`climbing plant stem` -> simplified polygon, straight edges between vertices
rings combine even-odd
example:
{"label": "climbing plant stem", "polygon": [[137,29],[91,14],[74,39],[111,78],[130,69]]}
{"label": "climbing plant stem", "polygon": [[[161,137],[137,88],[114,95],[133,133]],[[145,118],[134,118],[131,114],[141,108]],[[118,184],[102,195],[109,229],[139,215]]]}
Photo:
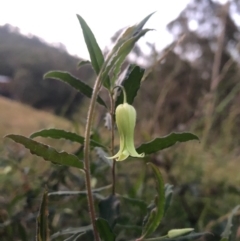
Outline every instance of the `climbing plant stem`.
{"label": "climbing plant stem", "polygon": [[94,203],[91,187],[91,182],[90,161],[90,144],[91,126],[92,128],[94,110],[95,110],[96,101],[101,84],[100,74],[99,74],[95,82],[95,83],[90,103],[88,111],[86,127],[85,132],[84,156],[84,161],[85,177],[85,181],[87,192],[89,210],[91,219],[91,224],[92,222],[94,236],[96,241],[100,241],[100,240],[96,226],[95,222],[96,218]]}

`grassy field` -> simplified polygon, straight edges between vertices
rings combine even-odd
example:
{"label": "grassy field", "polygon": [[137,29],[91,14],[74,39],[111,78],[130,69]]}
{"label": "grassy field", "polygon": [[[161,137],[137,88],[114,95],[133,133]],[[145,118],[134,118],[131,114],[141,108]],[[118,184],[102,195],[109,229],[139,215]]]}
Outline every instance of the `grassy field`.
{"label": "grassy field", "polygon": [[[187,204],[196,219],[194,226],[197,231],[215,231],[220,233],[226,222],[230,210],[239,203],[239,189],[240,177],[238,168],[240,160],[238,145],[232,147],[231,131],[229,119],[229,128],[225,128],[223,134],[219,133],[220,137],[207,146],[203,145],[201,130],[197,134],[201,141],[197,142],[182,143],[151,156],[146,161],[152,161],[160,167],[166,182],[174,184],[176,191],[172,207],[167,215],[167,220],[171,220],[165,226],[170,228],[188,226],[191,218],[184,208]],[[25,200],[32,191],[38,192],[32,199],[35,204],[31,207],[29,212],[34,213],[38,210],[42,191],[46,182],[54,191],[54,186],[60,183],[60,189],[75,190],[84,189],[84,185],[80,186],[72,179],[72,175],[80,176],[77,171],[53,165],[36,156],[32,156],[24,147],[6,139],[2,139],[0,150],[0,220],[5,221],[10,217],[21,216],[21,222],[25,223],[28,235],[34,235],[35,230],[34,223],[24,222],[24,216],[26,211]],[[61,128],[67,130],[76,131],[83,135],[83,128],[76,129],[70,121],[46,112],[37,110],[25,105],[0,97],[0,104],[1,117],[0,122],[0,133],[2,137],[10,133],[19,134],[27,136],[33,132],[45,128]],[[148,183],[152,174],[146,167],[143,161],[135,160],[118,164],[117,168],[119,177],[117,185],[117,193],[126,193],[133,195],[138,195],[149,203],[156,189],[152,187],[152,181]],[[37,139],[51,145],[60,150],[74,151],[79,147],[63,140],[40,139]],[[72,207],[68,199],[56,200],[49,204],[58,210],[61,215],[65,215],[65,209],[75,213],[75,203]],[[105,178],[102,182],[100,173],[99,180],[105,185],[110,183],[110,170],[103,169]],[[144,139],[146,128],[137,132],[138,139]],[[56,226],[51,229],[57,230],[65,225],[56,221]],[[104,135],[108,134],[100,128]],[[60,201],[62,209],[58,205]],[[185,201],[181,200],[183,195]]]}
{"label": "grassy field", "polygon": [[[226,133],[226,129],[221,138],[219,138],[209,146],[205,147],[203,146],[201,133],[196,133],[200,138],[200,143],[196,142],[192,142],[178,145],[172,148],[172,151],[167,150],[162,153],[170,159],[175,159],[172,171],[173,175],[178,176],[181,183],[200,181],[202,185],[204,185],[210,189],[213,185],[223,183],[227,185],[233,185],[236,183],[240,183],[240,175],[237,167],[240,160],[240,157],[238,153],[238,147],[231,150],[228,147],[233,140],[229,139],[230,133]],[[67,130],[75,131],[73,125],[70,121],[47,112],[37,110],[29,106],[0,97],[0,109],[1,113],[0,124],[0,137],[10,133],[29,136],[32,132],[45,128],[61,128]],[[55,145],[56,148],[62,149],[63,147],[67,149],[74,149],[74,145],[68,142],[45,139],[44,142],[48,144]],[[21,145],[18,145],[9,140],[2,139],[4,145],[2,145],[1,150],[6,143],[8,147],[17,148],[25,150]],[[140,133],[144,136],[141,130],[137,135],[142,139],[139,135]],[[187,175],[180,174],[184,171]],[[80,134],[83,134],[83,130],[80,130]],[[225,135],[229,138],[224,138]]]}
{"label": "grassy field", "polygon": [[37,110],[29,106],[7,99],[3,97],[0,97],[0,111],[1,115],[0,122],[0,137],[10,133],[20,134],[24,135],[28,135],[34,131],[45,128],[64,128],[68,129],[72,128],[72,124],[65,119],[58,117],[47,112]]}

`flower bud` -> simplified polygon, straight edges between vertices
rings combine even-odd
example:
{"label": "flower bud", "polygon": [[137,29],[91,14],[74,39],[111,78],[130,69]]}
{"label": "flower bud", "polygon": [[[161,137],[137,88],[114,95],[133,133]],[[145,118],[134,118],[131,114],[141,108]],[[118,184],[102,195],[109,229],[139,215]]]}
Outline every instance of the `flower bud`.
{"label": "flower bud", "polygon": [[185,228],[183,229],[173,229],[169,231],[167,235],[169,239],[170,238],[173,238],[187,234],[193,231],[195,229],[191,228]]}

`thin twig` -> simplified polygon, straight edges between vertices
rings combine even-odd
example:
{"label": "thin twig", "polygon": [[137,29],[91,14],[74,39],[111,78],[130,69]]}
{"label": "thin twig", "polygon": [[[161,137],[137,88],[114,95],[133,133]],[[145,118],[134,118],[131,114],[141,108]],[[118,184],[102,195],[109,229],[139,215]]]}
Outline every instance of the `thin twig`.
{"label": "thin twig", "polygon": [[161,63],[162,61],[163,60],[164,60],[171,51],[183,41],[185,37],[185,35],[182,35],[177,41],[173,43],[168,47],[166,48],[164,53],[160,58],[160,59],[155,62],[153,68],[150,68],[143,77],[142,81],[146,80],[146,79],[156,66],[157,65]]}
{"label": "thin twig", "polygon": [[[206,225],[205,230],[207,231],[211,231],[213,227],[223,222],[229,218],[229,216],[233,213],[231,212],[228,213],[218,218],[217,220],[211,221]],[[239,211],[234,215],[236,216],[240,216],[240,211]]]}
{"label": "thin twig", "polygon": [[224,44],[225,34],[227,21],[227,17],[229,8],[229,2],[227,2],[223,7],[221,10],[222,12],[222,30],[217,40],[217,49],[214,56],[214,59],[212,71],[211,84],[210,89],[211,91],[215,91],[219,83],[219,75],[221,62]]}
{"label": "thin twig", "polygon": [[211,129],[212,125],[214,121],[214,104],[215,106],[216,97],[215,93],[220,81],[222,76],[220,74],[220,68],[224,46],[225,33],[226,31],[227,18],[229,7],[229,2],[227,2],[222,8],[222,20],[221,18],[222,24],[222,30],[217,40],[217,49],[214,56],[214,60],[212,70],[211,83],[210,87],[210,91],[206,96],[204,100],[206,108],[206,112],[205,127],[203,133],[203,146],[206,146],[209,133]]}

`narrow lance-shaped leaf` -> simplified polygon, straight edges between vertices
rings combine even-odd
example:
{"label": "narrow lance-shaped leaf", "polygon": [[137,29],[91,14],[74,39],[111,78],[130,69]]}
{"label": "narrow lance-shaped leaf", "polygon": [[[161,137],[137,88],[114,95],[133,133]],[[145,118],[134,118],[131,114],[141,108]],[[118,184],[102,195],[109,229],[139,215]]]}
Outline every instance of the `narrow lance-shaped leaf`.
{"label": "narrow lance-shaped leaf", "polygon": [[104,58],[101,50],[97,42],[93,33],[90,28],[85,21],[81,16],[77,14],[77,17],[81,26],[85,42],[87,46],[89,54],[91,59],[92,65],[94,69],[97,74],[99,73],[102,65],[104,61]]}
{"label": "narrow lance-shaped leaf", "polygon": [[[85,20],[79,15],[77,15],[77,17],[81,26],[84,37],[85,42],[87,46],[91,61],[93,68],[98,76],[99,73],[104,62],[104,58],[101,50],[99,46],[93,33],[90,28],[87,24]],[[104,86],[109,89],[110,87],[110,83],[109,78],[106,78],[106,79],[103,83]]]}
{"label": "narrow lance-shaped leaf", "polygon": [[[67,72],[57,71],[49,71],[51,72],[47,72],[44,76],[45,80],[46,78],[50,78],[60,80],[68,84],[77,90],[81,93],[85,95],[86,97],[91,98],[93,90],[91,87],[79,79],[73,76]],[[107,107],[104,101],[98,96],[97,98],[97,102],[103,106]]]}
{"label": "narrow lance-shaped leaf", "polygon": [[[141,80],[144,74],[144,71],[146,71],[138,66],[132,65],[130,65],[123,80],[121,84],[124,88],[126,92],[127,98],[127,103],[131,105],[132,104],[133,104],[134,99],[136,96],[141,84]],[[118,105],[123,103],[123,95],[122,90],[116,100],[116,102],[115,107],[119,106]]]}
{"label": "narrow lance-shaped leaf", "polygon": [[133,36],[139,33],[142,29],[146,23],[155,12],[152,13],[147,16],[141,21],[136,25],[133,33]]}
{"label": "narrow lance-shaped leaf", "polygon": [[199,138],[195,135],[191,133],[172,133],[164,137],[158,138],[157,138],[147,143],[142,144],[141,146],[136,149],[138,153],[140,153],[151,154],[172,146],[178,142],[184,142],[192,140],[199,140]]}
{"label": "narrow lance-shaped leaf", "polygon": [[150,163],[148,163],[149,167],[150,165],[154,173],[156,185],[157,192],[157,196],[155,198],[155,206],[151,211],[149,215],[146,223],[143,228],[142,235],[140,239],[140,240],[153,233],[159,225],[161,221],[164,214],[165,203],[164,182],[161,174],[159,170],[154,164]]}
{"label": "narrow lance-shaped leaf", "polygon": [[109,224],[105,219],[101,218],[97,218],[96,221],[96,226],[102,241],[114,241],[116,237],[116,236],[113,232]]}
{"label": "narrow lance-shaped leaf", "polygon": [[[142,29],[145,24],[153,14],[153,12],[146,17],[138,24],[130,27],[125,30],[120,36],[117,40],[112,50],[108,55],[106,60],[105,67],[103,67],[104,70],[107,65],[108,67],[110,60],[114,58],[122,45],[126,43],[129,40],[141,34],[142,30],[144,32],[146,30],[143,30]],[[114,84],[117,78],[121,68],[121,66],[125,59],[127,55],[126,53],[126,56],[121,56],[118,61],[118,63],[116,66],[115,71],[113,71],[113,75],[112,84]],[[130,52],[134,45],[133,43],[133,45],[129,52]],[[105,78],[104,76],[106,73],[103,75],[103,79]],[[135,41],[136,42],[139,38]],[[113,63],[110,64],[113,65]]]}
{"label": "narrow lance-shaped leaf", "polygon": [[29,138],[19,135],[14,135],[13,134],[5,136],[23,145],[33,154],[34,154],[43,158],[47,161],[49,161],[55,164],[64,165],[78,168],[83,169],[83,162],[78,159],[78,157],[72,154],[69,154],[63,151],[64,152],[59,152],[54,149],[54,148],[35,141]]}
{"label": "narrow lance-shaped leaf", "polygon": [[171,185],[167,183],[166,185],[165,183],[165,200],[164,215],[165,215],[170,205],[171,199],[172,199],[173,189],[173,185]]}
{"label": "narrow lance-shaped leaf", "polygon": [[136,35],[141,31],[145,24],[154,13],[151,13],[146,17],[138,24],[130,27],[125,30],[119,37],[116,42],[112,50],[109,54],[107,58],[108,59],[112,58],[112,56],[116,53],[119,48],[123,43]]}
{"label": "narrow lance-shaped leaf", "polygon": [[129,196],[123,196],[119,195],[119,199],[120,198],[127,203],[129,204],[127,205],[131,205],[135,207],[139,207],[140,211],[142,212],[146,212],[147,210],[147,203],[142,200],[128,197]]}
{"label": "narrow lance-shaped leaf", "polygon": [[48,192],[45,190],[43,195],[41,204],[39,212],[37,219],[37,241],[49,241],[49,237],[48,220],[48,209],[47,204],[48,206]]}
{"label": "narrow lance-shaped leaf", "polygon": [[103,80],[104,80],[111,71],[113,72],[112,84],[114,84],[120,72],[122,64],[127,56],[133,48],[136,42],[149,31],[152,29],[145,29],[143,30],[135,36],[124,42],[118,49],[111,57],[111,58],[106,61],[103,67],[103,72],[101,76]]}
{"label": "narrow lance-shaped leaf", "polygon": [[[69,132],[59,129],[44,129],[39,131],[38,131],[31,134],[30,137],[31,138],[39,137],[43,137],[57,139],[64,139],[69,140],[73,142],[78,142],[76,143],[84,144],[84,137],[81,136],[75,133]],[[90,140],[90,146],[95,147],[101,147],[105,149],[107,148],[105,147],[99,143],[93,140]]]}
{"label": "narrow lance-shaped leaf", "polygon": [[[106,62],[108,62],[109,62],[110,58],[111,60],[113,56],[116,55],[117,52],[121,45],[128,40],[133,37],[134,29],[135,31],[136,26],[134,26],[136,25],[132,26],[126,29],[120,36],[117,40],[111,51],[109,53],[106,58]],[[107,65],[105,62],[105,66],[107,66]],[[104,69],[104,66],[103,67]]]}

